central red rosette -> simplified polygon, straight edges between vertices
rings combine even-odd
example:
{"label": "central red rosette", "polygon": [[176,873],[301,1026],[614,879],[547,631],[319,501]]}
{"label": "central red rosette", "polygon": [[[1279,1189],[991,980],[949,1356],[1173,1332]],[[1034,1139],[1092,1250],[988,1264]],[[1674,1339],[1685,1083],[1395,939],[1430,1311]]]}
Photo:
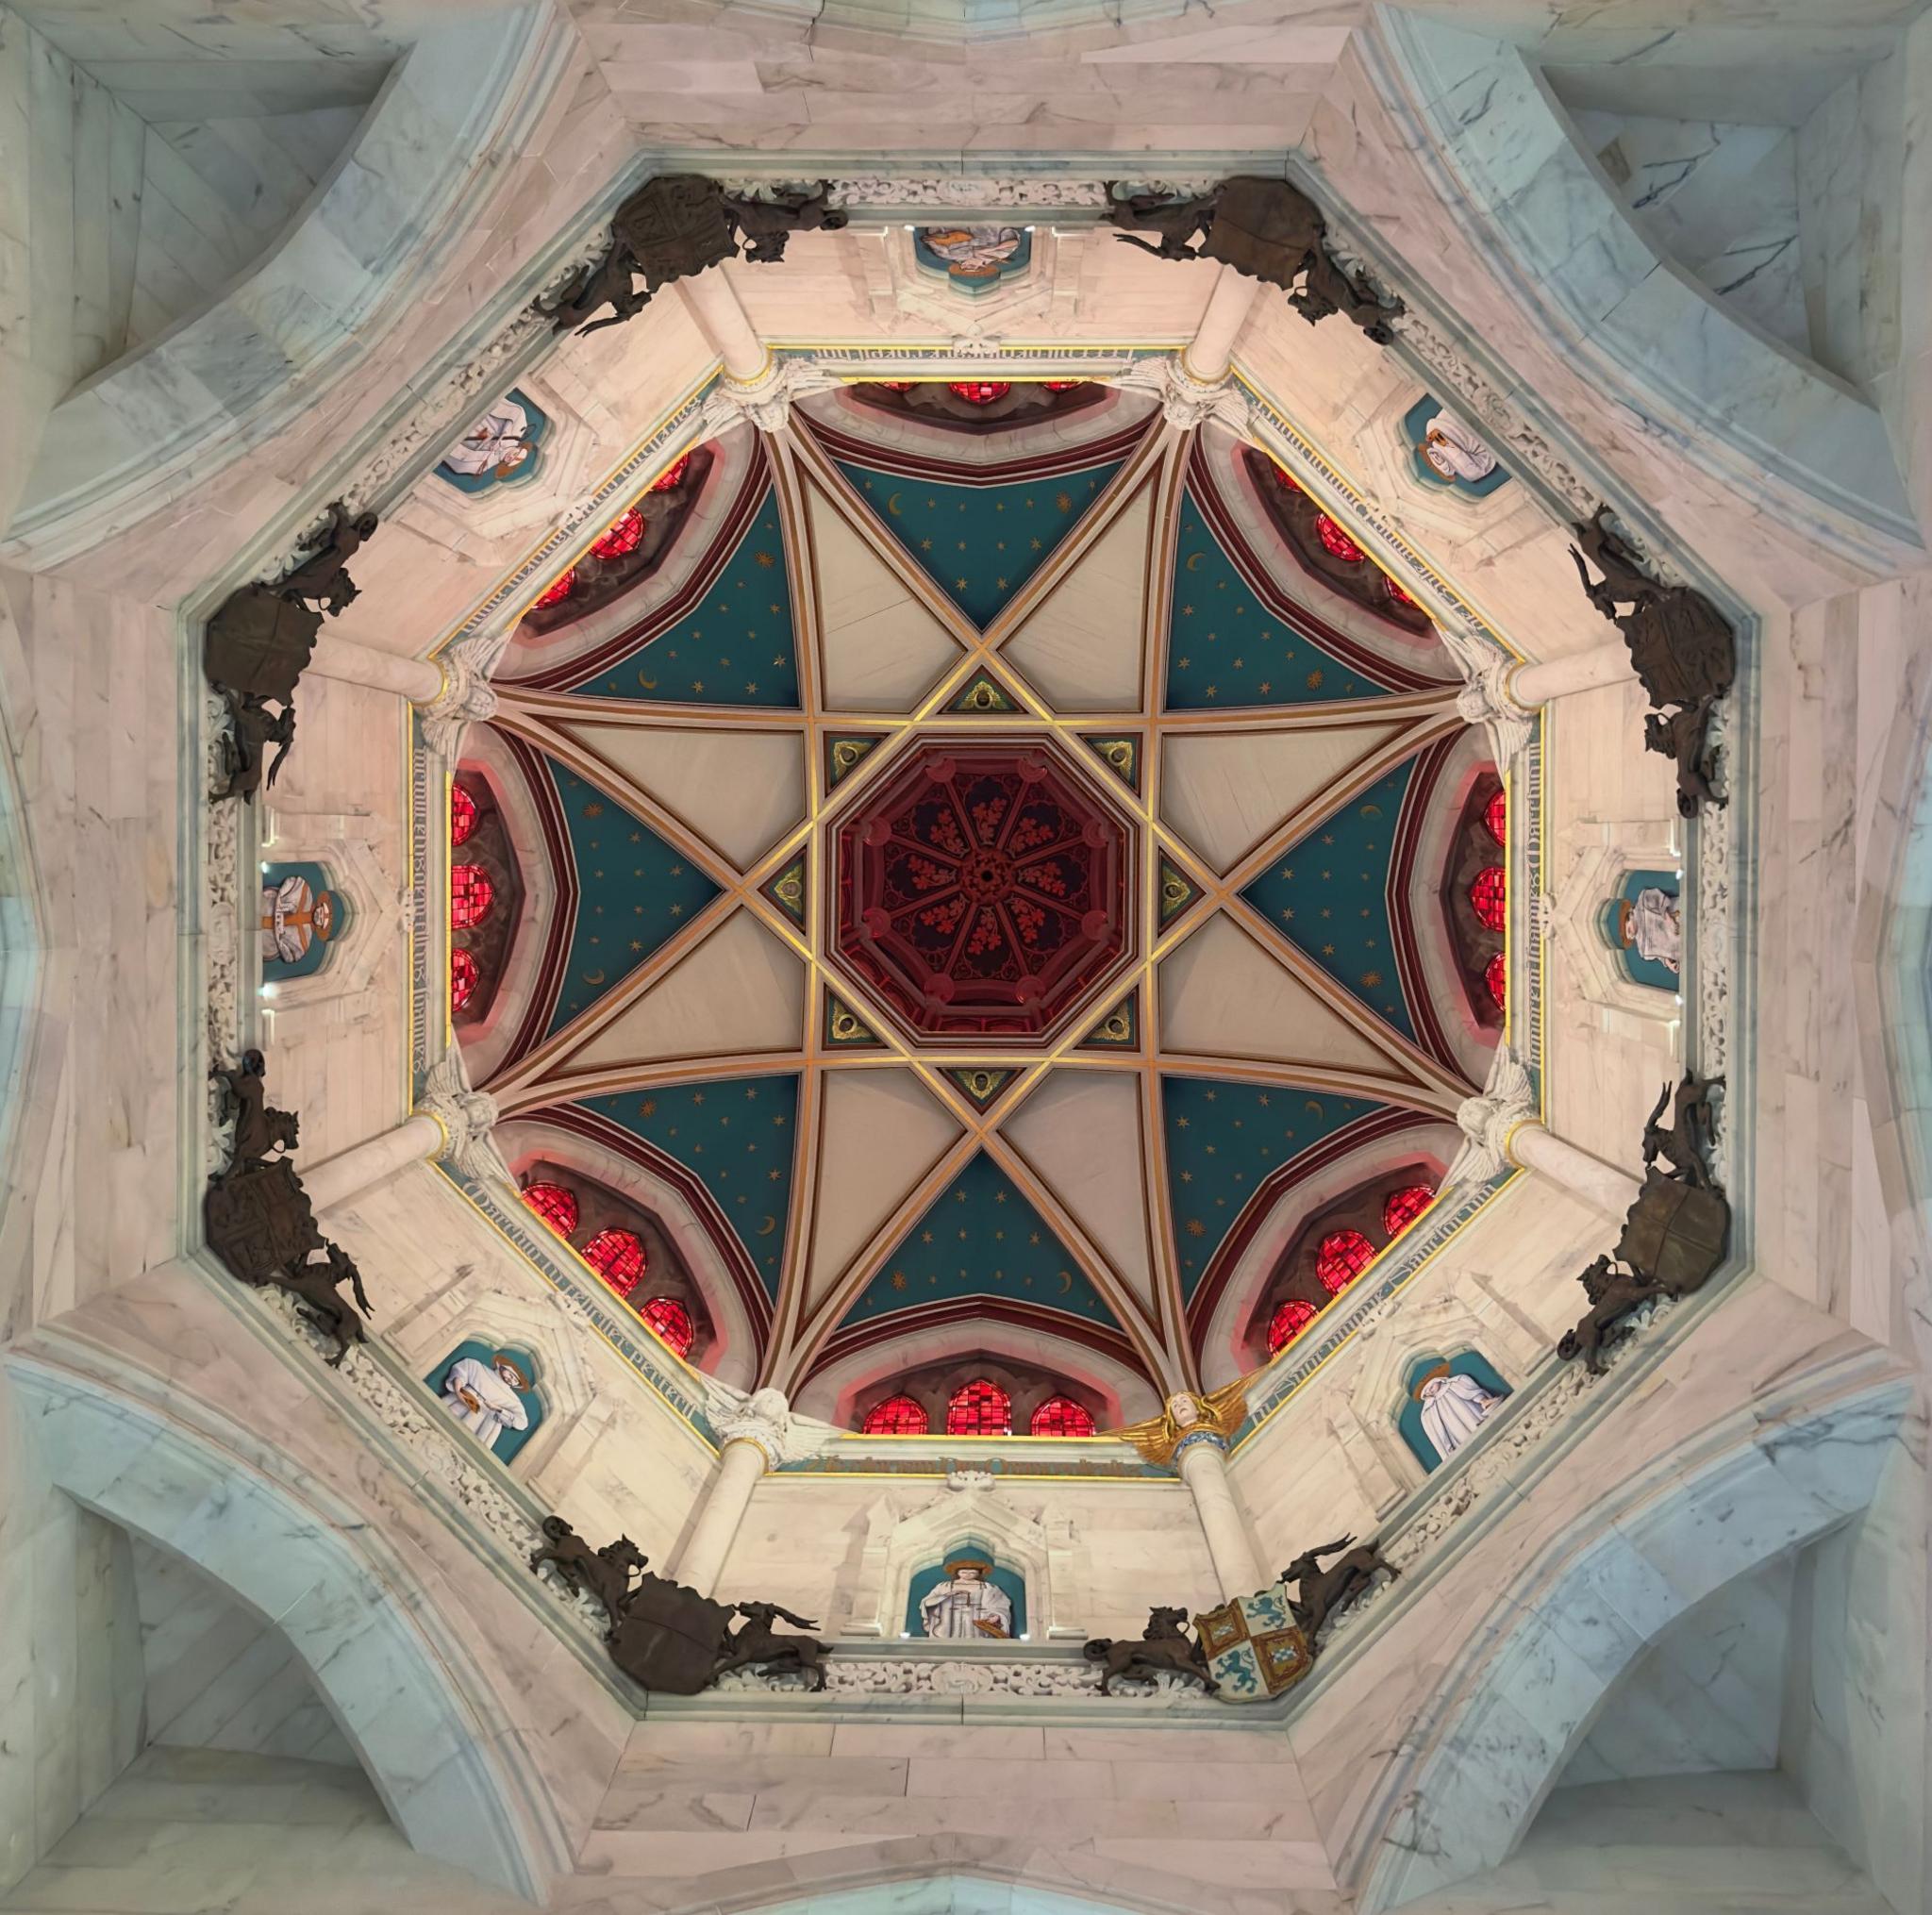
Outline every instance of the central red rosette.
{"label": "central red rosette", "polygon": [[916,1036],[942,1041],[1038,1040],[1051,1033],[1115,973],[1130,944],[1128,827],[1081,775],[1074,774],[1043,744],[933,741],[914,751],[841,823],[836,835],[837,951],[869,993]]}

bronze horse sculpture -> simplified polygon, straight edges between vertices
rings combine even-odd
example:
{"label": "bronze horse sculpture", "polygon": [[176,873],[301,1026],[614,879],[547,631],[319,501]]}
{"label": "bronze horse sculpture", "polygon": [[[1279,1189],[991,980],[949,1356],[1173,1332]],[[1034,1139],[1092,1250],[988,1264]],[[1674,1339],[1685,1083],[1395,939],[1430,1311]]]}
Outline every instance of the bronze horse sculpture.
{"label": "bronze horse sculpture", "polygon": [[808,1633],[819,1624],[772,1602],[753,1602],[735,1605],[741,1624],[726,1638],[713,1678],[741,1667],[760,1666],[780,1674],[800,1673],[808,1677],[807,1688],[815,1692],[826,1688],[824,1658],[828,1652],[824,1644],[809,1633],[800,1636],[780,1635],[773,1625],[780,1620]]}
{"label": "bronze horse sculpture", "polygon": [[[1305,1552],[1279,1573],[1280,1583],[1296,1586],[1296,1592],[1289,1598],[1291,1613],[1312,1646],[1329,1619],[1365,1593],[1373,1585],[1376,1574],[1384,1571],[1392,1580],[1401,1573],[1382,1556],[1376,1543],[1357,1544],[1352,1535]],[[1320,1558],[1344,1551],[1336,1561],[1323,1568]]]}
{"label": "bronze horse sculpture", "polygon": [[541,1526],[547,1542],[529,1556],[533,1571],[548,1561],[573,1594],[590,1593],[601,1604],[613,1629],[631,1593],[631,1573],[644,1571],[650,1559],[625,1536],[594,1551],[565,1519],[554,1515],[544,1518]]}
{"label": "bronze horse sculpture", "polygon": [[1178,1674],[1198,1682],[1209,1696],[1219,1692],[1220,1683],[1211,1675],[1202,1645],[1186,1631],[1187,1611],[1183,1607],[1152,1607],[1141,1640],[1091,1639],[1082,1646],[1086,1660],[1104,1664],[1099,1692],[1110,1695],[1112,1681],[1122,1676],[1150,1680],[1160,1672]]}

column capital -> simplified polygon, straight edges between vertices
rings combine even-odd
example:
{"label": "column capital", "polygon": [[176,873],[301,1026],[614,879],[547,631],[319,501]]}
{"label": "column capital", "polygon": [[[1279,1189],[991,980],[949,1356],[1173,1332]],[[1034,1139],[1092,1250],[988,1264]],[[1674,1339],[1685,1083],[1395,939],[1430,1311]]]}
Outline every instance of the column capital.
{"label": "column capital", "polygon": [[784,1392],[771,1386],[747,1394],[707,1375],[704,1379],[708,1421],[720,1439],[721,1452],[740,1443],[753,1445],[762,1454],[766,1469],[810,1457],[840,1432],[827,1424],[794,1414]]}
{"label": "column capital", "polygon": [[487,676],[500,644],[486,653],[471,640],[450,647],[436,661],[442,675],[439,692],[421,708],[426,743],[442,758],[453,759],[459,754],[464,728],[473,721],[488,721],[497,710],[497,696]]}
{"label": "column capital", "polygon": [[1467,724],[1486,725],[1490,732],[1492,753],[1499,766],[1506,765],[1529,743],[1539,708],[1520,702],[1513,693],[1513,683],[1521,662],[1500,654],[1483,660],[1457,695],[1457,708]]}
{"label": "column capital", "polygon": [[775,433],[786,428],[792,401],[811,393],[831,390],[841,382],[806,359],[768,359],[767,365],[750,381],[738,381],[727,376],[718,381],[705,399],[700,417],[699,437],[708,437],[745,419],[762,432]]}
{"label": "column capital", "polygon": [[1444,1181],[1445,1190],[1486,1184],[1503,1174],[1514,1161],[1509,1145],[1517,1129],[1539,1119],[1529,1074],[1518,1055],[1507,1044],[1498,1044],[1484,1093],[1464,1100],[1457,1108],[1457,1122],[1465,1141]]}
{"label": "column capital", "polygon": [[493,1139],[493,1130],[500,1112],[493,1097],[470,1089],[459,1050],[453,1045],[428,1072],[417,1110],[436,1122],[442,1133],[442,1143],[436,1156],[478,1181],[514,1182]]}
{"label": "column capital", "polygon": [[1181,1437],[1173,1450],[1173,1459],[1177,1467],[1186,1456],[1197,1450],[1210,1450],[1219,1456],[1225,1456],[1228,1446],[1225,1438],[1216,1430],[1203,1427],[1191,1431]]}

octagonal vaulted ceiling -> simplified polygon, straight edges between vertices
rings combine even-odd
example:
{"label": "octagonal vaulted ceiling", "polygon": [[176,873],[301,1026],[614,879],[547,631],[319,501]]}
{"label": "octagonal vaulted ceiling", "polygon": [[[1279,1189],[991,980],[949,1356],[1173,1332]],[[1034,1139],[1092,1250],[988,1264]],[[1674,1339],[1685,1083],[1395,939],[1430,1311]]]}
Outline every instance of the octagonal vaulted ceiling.
{"label": "octagonal vaulted ceiling", "polygon": [[1470,804],[1495,772],[1454,708],[1455,669],[1424,616],[1368,562],[1295,542],[1313,508],[1262,455],[1222,433],[1177,431],[1141,393],[1072,382],[979,407],[922,388],[855,385],[803,402],[780,434],[733,428],[663,474],[642,503],[648,536],[525,615],[498,675],[497,719],[473,730],[458,781],[498,817],[515,869],[483,992],[457,1022],[474,1079],[497,1099],[514,1168],[574,1164],[664,1218],[741,1379],[774,1382],[820,1412],[844,1416],[899,1372],[956,1357],[1029,1363],[1124,1414],[1254,1360],[1254,1313],[1296,1222],[1398,1162],[1442,1169],[1457,1104],[1481,1077],[1501,1022],[1457,963],[1448,878]]}

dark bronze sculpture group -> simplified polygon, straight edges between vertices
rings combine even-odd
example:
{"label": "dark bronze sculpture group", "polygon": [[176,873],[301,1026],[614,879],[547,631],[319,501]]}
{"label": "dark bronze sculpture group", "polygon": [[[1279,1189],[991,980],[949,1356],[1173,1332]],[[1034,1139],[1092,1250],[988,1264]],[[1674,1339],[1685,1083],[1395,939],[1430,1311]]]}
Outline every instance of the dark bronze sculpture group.
{"label": "dark bronze sculpture group", "polygon": [[[1607,508],[1600,508],[1591,523],[1574,526],[1576,541],[1571,550],[1591,604],[1619,627],[1654,709],[1644,721],[1645,748],[1670,758],[1676,771],[1678,810],[1686,817],[1694,816],[1705,802],[1722,807],[1725,801],[1714,786],[1715,769],[1707,734],[1712,708],[1729,690],[1735,677],[1735,639],[1729,624],[1706,596],[1688,586],[1663,586],[1643,570],[1630,547],[1607,525]],[[1602,575],[1594,582],[1591,566]]]}
{"label": "dark bronze sculpture group", "polygon": [[1338,259],[1323,213],[1310,199],[1284,179],[1236,175],[1199,196],[1176,199],[1157,194],[1117,195],[1114,182],[1108,182],[1108,216],[1121,240],[1167,260],[1207,258],[1227,264],[1249,276],[1285,289],[1290,306],[1312,324],[1340,312],[1379,345],[1392,341],[1390,322],[1403,314],[1401,301],[1384,297],[1365,277]]}
{"label": "dark bronze sculpture group", "polygon": [[550,1563],[572,1593],[593,1595],[607,1613],[606,1647],[616,1666],[647,1690],[682,1695],[696,1694],[729,1671],[753,1666],[779,1674],[801,1673],[813,1691],[824,1689],[826,1645],[810,1635],[781,1634],[774,1625],[781,1621],[808,1633],[818,1625],[773,1602],[721,1604],[687,1587],[648,1572],[648,1558],[625,1537],[593,1551],[564,1519],[551,1515],[541,1524],[547,1541],[529,1557],[532,1570]]}
{"label": "dark bronze sculpture group", "polygon": [[847,215],[827,206],[828,185],[822,180],[812,193],[778,193],[768,199],[729,193],[716,181],[700,175],[668,175],[652,179],[624,202],[613,216],[611,243],[553,303],[539,307],[558,330],[589,332],[620,324],[639,314],[662,287],[738,257],[750,263],[780,263],[790,236],[798,231],[841,229]]}
{"label": "dark bronze sculpture group", "polygon": [[[292,1293],[302,1315],[334,1343],[328,1363],[339,1366],[351,1345],[366,1340],[361,1319],[370,1309],[358,1267],[345,1252],[320,1233],[307,1194],[288,1155],[298,1143],[299,1120],[295,1114],[267,1106],[263,1053],[250,1049],[238,1068],[211,1074],[222,1089],[223,1120],[235,1122],[234,1148],[228,1167],[211,1177],[204,1201],[206,1241],[237,1278],[254,1287],[273,1286]],[[341,1293],[347,1282],[354,1303]]]}
{"label": "dark bronze sculpture group", "polygon": [[[1696,1292],[1718,1268],[1728,1247],[1729,1205],[1712,1182],[1708,1162],[1711,1135],[1711,1091],[1722,1086],[1723,1078],[1703,1079],[1688,1073],[1674,1090],[1667,1083],[1644,1128],[1642,1146],[1645,1178],[1614,1250],[1594,1259],[1579,1276],[1591,1307],[1558,1344],[1558,1357],[1567,1361],[1581,1356],[1593,1375],[1604,1374],[1606,1352],[1629,1333],[1628,1317],[1644,1304]],[[1660,1122],[1668,1108],[1672,1116],[1668,1126]]]}
{"label": "dark bronze sculpture group", "polygon": [[345,564],[377,528],[374,512],[351,517],[340,501],[332,505],[320,547],[276,584],[250,583],[231,593],[208,619],[204,637],[204,671],[229,708],[233,730],[223,741],[222,776],[210,797],[251,799],[264,781],[264,758],[269,746],[276,747],[264,782],[272,785],[295,737],[293,693],[300,674],[309,661],[324,615],[337,615],[358,594]]}

